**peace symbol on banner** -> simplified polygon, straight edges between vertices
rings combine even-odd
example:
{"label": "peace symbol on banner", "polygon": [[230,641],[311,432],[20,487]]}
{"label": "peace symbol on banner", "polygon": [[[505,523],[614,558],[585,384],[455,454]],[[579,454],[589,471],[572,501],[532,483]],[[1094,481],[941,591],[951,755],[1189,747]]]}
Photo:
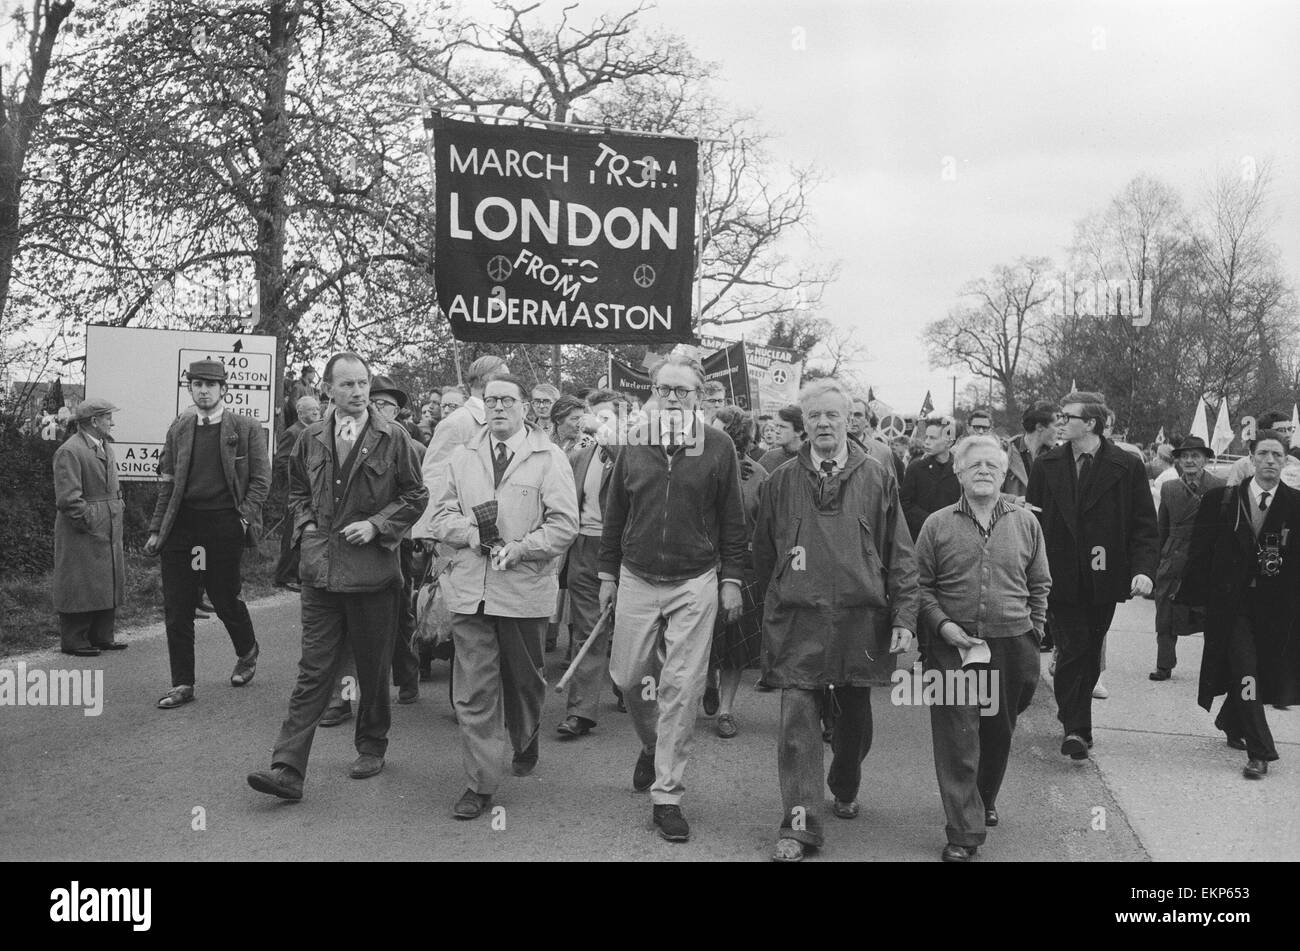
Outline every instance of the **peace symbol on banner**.
{"label": "peace symbol on banner", "polygon": [[906,423],[902,416],[896,415],[889,415],[882,418],[878,428],[880,433],[890,438],[904,435],[906,432]]}

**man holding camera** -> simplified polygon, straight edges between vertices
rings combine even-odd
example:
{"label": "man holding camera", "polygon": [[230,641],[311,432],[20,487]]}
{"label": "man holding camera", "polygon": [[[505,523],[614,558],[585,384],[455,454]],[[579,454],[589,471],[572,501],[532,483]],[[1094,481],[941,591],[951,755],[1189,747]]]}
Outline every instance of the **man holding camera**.
{"label": "man holding camera", "polygon": [[1248,762],[1242,773],[1246,779],[1262,779],[1278,755],[1266,718],[1264,704],[1287,705],[1300,702],[1300,642],[1295,621],[1300,610],[1300,493],[1279,481],[1287,450],[1285,436],[1273,430],[1262,430],[1250,445],[1254,474],[1238,486],[1217,487],[1205,494],[1198,511],[1188,561],[1177,600],[1206,608],[1205,644],[1202,659],[1198,703],[1208,711],[1216,695],[1227,695],[1214,725],[1226,733],[1228,746],[1248,752]]}

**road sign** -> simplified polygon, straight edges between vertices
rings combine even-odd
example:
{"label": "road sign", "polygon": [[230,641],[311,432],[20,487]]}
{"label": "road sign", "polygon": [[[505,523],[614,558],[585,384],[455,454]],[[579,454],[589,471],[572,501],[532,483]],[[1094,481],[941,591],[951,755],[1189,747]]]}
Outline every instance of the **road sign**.
{"label": "road sign", "polygon": [[119,480],[155,481],[167,429],[173,421],[191,406],[186,373],[191,362],[209,358],[221,361],[227,367],[228,387],[223,404],[226,411],[253,418],[264,428],[270,453],[280,386],[276,355],[278,341],[275,336],[94,326],[87,326],[86,393],[111,400],[120,410],[114,414],[114,438]]}

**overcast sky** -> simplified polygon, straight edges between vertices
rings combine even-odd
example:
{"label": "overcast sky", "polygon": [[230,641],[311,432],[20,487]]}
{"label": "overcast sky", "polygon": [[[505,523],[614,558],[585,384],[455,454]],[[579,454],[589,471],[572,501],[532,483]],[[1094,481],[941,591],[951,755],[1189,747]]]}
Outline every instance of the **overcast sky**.
{"label": "overcast sky", "polygon": [[[778,138],[772,149],[780,159],[818,162],[830,176],[815,200],[817,246],[808,253],[842,261],[842,277],[825,296],[825,316],[860,329],[873,357],[862,369],[879,396],[905,411],[916,411],[928,387],[941,411],[951,404],[950,371],[930,369],[918,336],[925,322],[945,316],[963,283],[1023,254],[1045,254],[1060,263],[1077,219],[1106,205],[1133,176],[1145,172],[1171,185],[1192,205],[1217,167],[1237,170],[1245,156],[1274,162],[1273,234],[1292,282],[1300,284],[1300,4],[1292,0],[1238,0],[1139,2],[879,2],[875,0],[661,0],[645,17],[686,36],[701,56],[720,64],[719,93],[752,109]],[[941,176],[945,156],[955,159],[956,181]],[[602,1],[579,9],[626,9],[626,4]]]}

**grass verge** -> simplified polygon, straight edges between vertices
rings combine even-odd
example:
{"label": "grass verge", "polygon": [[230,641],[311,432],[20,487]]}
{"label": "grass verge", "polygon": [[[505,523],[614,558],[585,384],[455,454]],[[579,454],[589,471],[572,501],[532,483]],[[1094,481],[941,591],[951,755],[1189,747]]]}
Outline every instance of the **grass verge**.
{"label": "grass verge", "polygon": [[[40,650],[58,649],[60,642],[57,617],[52,604],[52,572],[41,575],[18,574],[0,579],[0,657]],[[136,552],[126,552],[125,600],[117,611],[116,626],[119,631],[163,620],[163,602],[159,559]],[[242,597],[249,601],[274,593],[273,576],[279,553],[279,538],[263,539],[258,552],[244,551]]]}

